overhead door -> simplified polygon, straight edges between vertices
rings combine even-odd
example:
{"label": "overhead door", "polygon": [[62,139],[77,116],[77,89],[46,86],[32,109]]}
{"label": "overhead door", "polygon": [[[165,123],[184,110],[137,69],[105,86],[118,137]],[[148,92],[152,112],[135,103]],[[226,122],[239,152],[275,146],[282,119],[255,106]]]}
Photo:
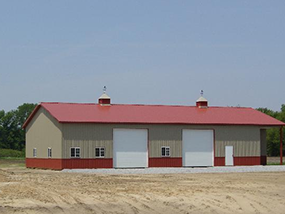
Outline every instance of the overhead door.
{"label": "overhead door", "polygon": [[113,166],[116,168],[129,168],[148,167],[148,131],[145,129],[113,129]]}
{"label": "overhead door", "polygon": [[213,166],[214,153],[213,152],[213,130],[183,130],[183,134],[182,139],[183,143],[182,147],[183,165],[184,166]]}

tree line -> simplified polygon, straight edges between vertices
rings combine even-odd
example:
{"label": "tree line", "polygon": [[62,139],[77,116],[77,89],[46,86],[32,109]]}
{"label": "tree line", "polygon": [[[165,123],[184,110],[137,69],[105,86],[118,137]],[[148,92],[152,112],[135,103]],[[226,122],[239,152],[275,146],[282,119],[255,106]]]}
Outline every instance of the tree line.
{"label": "tree line", "polygon": [[[277,128],[272,128],[267,130],[267,155],[270,156],[279,156],[280,154],[280,131],[279,133],[280,127]],[[279,120],[283,122],[285,122],[285,104],[283,104],[280,111],[274,111],[267,108],[260,108],[256,109],[266,114]],[[285,134],[285,130],[283,130],[283,146],[284,144]]]}
{"label": "tree line", "polygon": [[25,103],[24,104],[20,106],[15,110],[13,110],[6,112],[4,110],[0,110],[0,149],[10,149],[17,150],[21,151],[25,149],[25,132],[22,128],[22,126],[37,104],[33,104]]}
{"label": "tree line", "polygon": [[[25,149],[25,132],[22,128],[23,124],[36,106],[37,104],[24,103],[24,104],[20,106],[15,110],[13,110],[6,112],[4,110],[0,110],[0,149],[10,149],[17,150],[21,151]],[[278,156],[280,153],[279,149],[280,141],[279,128],[272,128],[267,130],[267,156]],[[285,122],[285,105],[283,104],[280,111],[274,111],[267,108],[258,108],[257,110],[262,112],[279,120]],[[284,132],[283,139],[284,143],[285,134]]]}

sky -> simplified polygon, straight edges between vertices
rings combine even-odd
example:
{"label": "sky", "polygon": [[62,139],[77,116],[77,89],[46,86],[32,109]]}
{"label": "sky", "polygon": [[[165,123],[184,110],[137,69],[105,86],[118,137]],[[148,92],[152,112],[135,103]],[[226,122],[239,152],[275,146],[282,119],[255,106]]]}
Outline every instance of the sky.
{"label": "sky", "polygon": [[204,90],[204,96],[209,102],[209,106],[225,106],[266,107],[277,111],[285,101],[285,13],[285,1],[249,0],[244,1],[208,0],[160,0],[116,0],[88,1],[60,0],[54,1],[32,0],[0,0],[0,110],[9,111],[24,103],[53,102],[72,102],[95,103],[103,91],[103,86],[107,86],[107,94],[112,98],[112,103],[137,104],[194,105],[200,94],[200,89]]}

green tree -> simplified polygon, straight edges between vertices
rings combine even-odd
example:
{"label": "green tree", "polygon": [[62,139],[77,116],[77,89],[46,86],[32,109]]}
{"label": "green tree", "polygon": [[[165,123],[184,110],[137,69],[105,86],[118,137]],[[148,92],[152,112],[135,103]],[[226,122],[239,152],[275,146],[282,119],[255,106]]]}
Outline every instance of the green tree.
{"label": "green tree", "polygon": [[22,127],[24,123],[32,112],[37,105],[38,104],[34,104],[24,103],[24,104],[18,107],[15,113],[16,118],[16,122],[19,132],[18,146],[19,149],[17,150],[21,150],[25,148],[25,130],[22,129]]}
{"label": "green tree", "polygon": [[1,132],[2,140],[1,144],[2,148],[13,149],[18,149],[17,143],[19,140],[19,131],[17,127],[15,111],[9,111],[1,118],[2,134]]}
{"label": "green tree", "polygon": [[23,150],[25,147],[25,132],[22,128],[22,126],[35,107],[37,105],[35,104],[29,104],[25,103],[17,108],[17,110],[13,110],[6,113],[2,110],[1,112],[0,110],[0,148],[19,150]]}
{"label": "green tree", "polygon": [[[280,137],[279,128],[272,128],[267,130],[267,155],[270,156],[279,156],[280,154]],[[256,110],[258,110],[266,114],[279,120],[283,122],[285,122],[285,106],[284,103],[281,107],[281,111],[274,111],[267,108],[259,108]],[[283,141],[284,143],[285,134],[284,132],[283,137]]]}

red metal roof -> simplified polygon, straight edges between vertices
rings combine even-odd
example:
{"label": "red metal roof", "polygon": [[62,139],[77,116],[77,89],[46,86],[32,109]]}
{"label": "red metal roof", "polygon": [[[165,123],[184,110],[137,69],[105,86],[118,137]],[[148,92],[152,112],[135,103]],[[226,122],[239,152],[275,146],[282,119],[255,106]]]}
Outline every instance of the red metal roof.
{"label": "red metal roof", "polygon": [[39,108],[42,107],[48,111],[58,122],[63,123],[121,123],[144,124],[185,124],[208,125],[247,125],[270,126],[284,126],[284,123],[263,113],[251,108],[237,107],[218,107],[198,108],[195,106],[180,106],[158,105],[131,105],[113,104],[110,106],[102,106],[98,104],[61,103],[40,103],[35,109],[22,127],[25,128]]}

